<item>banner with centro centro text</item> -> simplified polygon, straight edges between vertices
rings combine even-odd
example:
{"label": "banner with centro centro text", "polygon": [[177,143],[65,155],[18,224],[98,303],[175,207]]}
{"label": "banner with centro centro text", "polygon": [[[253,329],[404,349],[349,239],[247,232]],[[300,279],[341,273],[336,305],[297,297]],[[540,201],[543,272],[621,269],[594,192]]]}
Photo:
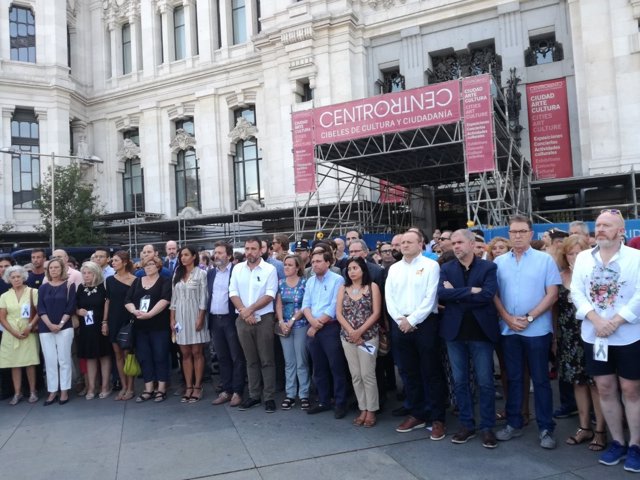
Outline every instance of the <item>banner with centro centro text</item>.
{"label": "banner with centro centro text", "polygon": [[532,168],[538,179],[566,178],[573,176],[570,133],[566,85],[566,78],[528,84],[526,88]]}
{"label": "banner with centro centro text", "polygon": [[489,75],[467,77],[462,79],[462,94],[464,126],[464,139],[467,173],[480,173],[495,170],[495,151],[493,131],[493,109],[491,91],[491,79]]}
{"label": "banner with centro centro text", "polygon": [[322,144],[346,141],[359,138],[456,122],[460,120],[460,104],[459,81],[455,80],[434,85],[357,100],[313,109],[314,127],[313,132],[315,144]]}

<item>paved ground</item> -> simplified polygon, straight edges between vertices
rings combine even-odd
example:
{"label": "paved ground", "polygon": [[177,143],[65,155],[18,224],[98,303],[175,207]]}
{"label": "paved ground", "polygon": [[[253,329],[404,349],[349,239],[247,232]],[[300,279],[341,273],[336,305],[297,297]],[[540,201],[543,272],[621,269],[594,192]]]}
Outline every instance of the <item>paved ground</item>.
{"label": "paved ground", "polygon": [[[355,479],[401,480],[406,479],[599,479],[632,478],[621,466],[607,467],[597,465],[597,455],[588,451],[585,445],[569,447],[563,441],[576,427],[576,419],[560,420],[557,427],[558,448],[553,451],[542,450],[537,444],[537,430],[534,423],[527,427],[523,437],[501,444],[494,450],[484,449],[477,438],[464,445],[451,445],[449,436],[441,442],[429,441],[426,430],[400,434],[393,430],[399,421],[388,414],[381,415],[377,426],[370,429],[352,426],[353,411],[344,420],[334,420],[332,412],[311,416],[297,409],[266,414],[262,406],[243,412],[224,406],[212,407],[210,403],[213,393],[210,384],[205,391],[205,399],[198,404],[182,405],[177,397],[170,396],[164,403],[113,402],[113,398],[89,401],[76,397],[65,406],[22,403],[15,407],[0,404],[0,468],[2,478],[61,479],[224,479],[237,480],[302,478],[306,480]],[[449,434],[457,427],[456,417],[448,418]]]}

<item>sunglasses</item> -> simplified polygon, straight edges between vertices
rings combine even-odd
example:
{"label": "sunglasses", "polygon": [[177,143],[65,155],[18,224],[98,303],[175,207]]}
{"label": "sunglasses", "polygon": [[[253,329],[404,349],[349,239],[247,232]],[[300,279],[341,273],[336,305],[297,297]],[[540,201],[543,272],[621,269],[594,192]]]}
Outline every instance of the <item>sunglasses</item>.
{"label": "sunglasses", "polygon": [[609,213],[611,214],[621,216],[619,217],[623,218],[622,212],[620,210],[616,209],[604,209],[600,211],[600,214]]}

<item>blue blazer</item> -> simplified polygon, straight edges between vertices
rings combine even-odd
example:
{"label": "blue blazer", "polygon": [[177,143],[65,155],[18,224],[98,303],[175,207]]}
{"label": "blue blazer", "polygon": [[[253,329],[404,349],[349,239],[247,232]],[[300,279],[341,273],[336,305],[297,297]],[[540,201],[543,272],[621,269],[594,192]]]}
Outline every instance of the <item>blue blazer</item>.
{"label": "blue blazer", "polygon": [[[440,333],[443,338],[450,341],[455,340],[459,332],[465,311],[470,310],[487,338],[496,344],[499,338],[499,328],[498,315],[493,300],[497,290],[497,266],[492,262],[480,259],[474,258],[469,275],[468,286],[465,286],[463,267],[461,263],[456,259],[450,261],[441,266],[438,288],[438,302],[445,307],[441,315]],[[475,295],[471,293],[471,287],[479,287],[483,290]],[[444,281],[451,283],[454,288],[444,288]]]}
{"label": "blue blazer", "polygon": [[[218,270],[216,266],[215,268],[210,269],[207,273],[207,284],[209,299],[207,311],[207,315],[210,315],[212,299],[212,290],[214,282]],[[229,314],[234,316],[235,312],[235,307],[229,299]],[[230,274],[229,277],[230,282],[232,271],[235,265],[231,264]],[[211,322],[209,320],[209,327],[210,325]]]}

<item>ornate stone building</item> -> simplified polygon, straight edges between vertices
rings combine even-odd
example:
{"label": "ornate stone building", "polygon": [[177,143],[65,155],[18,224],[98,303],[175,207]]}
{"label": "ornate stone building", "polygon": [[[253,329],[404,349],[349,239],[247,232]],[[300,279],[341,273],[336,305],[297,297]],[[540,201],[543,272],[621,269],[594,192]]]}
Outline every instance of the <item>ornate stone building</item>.
{"label": "ornate stone building", "polygon": [[[508,87],[512,68],[518,78],[513,92],[522,104],[519,120],[523,155],[530,156],[524,87],[531,82],[566,78],[574,176],[630,171],[640,161],[640,138],[635,130],[640,123],[640,0],[81,0],[9,0],[0,7],[0,147],[21,150],[21,155],[3,153],[0,174],[0,224],[11,223],[17,231],[32,231],[40,219],[33,207],[34,190],[50,166],[50,157],[30,155],[37,152],[99,157],[104,163],[86,167],[107,212],[143,211],[168,220],[182,214],[211,216],[236,211],[291,208],[295,201],[291,133],[291,112],[419,86],[481,72],[492,73],[502,88]],[[327,182],[321,188],[324,203],[337,200],[336,184]],[[57,157],[58,165],[70,160]]]}

